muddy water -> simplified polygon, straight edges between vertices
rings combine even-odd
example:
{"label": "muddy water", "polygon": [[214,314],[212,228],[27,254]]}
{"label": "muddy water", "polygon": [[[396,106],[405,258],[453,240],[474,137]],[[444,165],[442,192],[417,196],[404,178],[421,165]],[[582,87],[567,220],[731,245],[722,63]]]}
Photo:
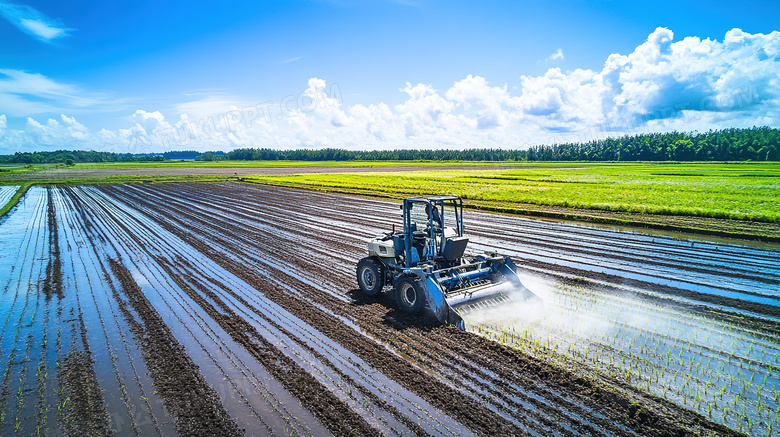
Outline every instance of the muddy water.
{"label": "muddy water", "polygon": [[46,426],[46,409],[56,408],[57,398],[52,396],[48,388],[56,385],[56,371],[46,369],[56,369],[55,343],[48,328],[57,303],[44,299],[42,289],[46,276],[46,262],[49,258],[49,239],[47,215],[48,204],[46,190],[36,187],[30,189],[25,199],[18,204],[12,213],[0,219],[2,234],[0,241],[0,370],[2,374],[0,394],[0,434],[5,435],[16,432],[31,434],[37,429]]}
{"label": "muddy water", "polygon": [[[384,433],[390,433],[393,428],[403,433],[404,425],[360,392],[367,391],[374,397],[382,399],[395,409],[421,426],[428,434],[468,434],[467,430],[420,398],[388,379],[355,356],[301,320],[293,316],[253,288],[197,252],[158,225],[138,213],[134,218],[144,225],[135,227],[125,214],[132,214],[128,204],[112,204],[112,199],[102,196],[100,200],[107,209],[121,218],[122,223],[130,223],[134,237],[149,243],[144,249],[137,247],[131,251],[137,256],[146,249],[156,257],[164,257],[170,260],[172,273],[198,284],[195,288],[208,290],[213,293],[233,311],[247,321],[267,340],[280,349],[352,408],[372,419],[370,423]],[[203,321],[211,318],[191,304],[184,308],[172,308],[162,314],[198,314]],[[309,414],[305,410],[294,412],[294,416],[305,417]],[[160,307],[167,305],[156,297],[151,302]],[[183,259],[194,268],[182,270]],[[158,292],[166,287],[158,283],[152,288]],[[308,424],[320,425],[310,417]],[[166,321],[169,326],[175,326],[175,320]],[[241,350],[234,345],[227,350]],[[177,294],[171,290],[164,294]],[[85,189],[91,195],[100,196]]]}
{"label": "muddy water", "polygon": [[[367,300],[355,292],[354,265],[365,253],[365,240],[401,222],[395,203],[234,184],[166,185],[32,188],[12,214],[1,220],[0,258],[2,343],[0,358],[7,371],[2,386],[3,435],[44,429],[77,435],[94,423],[117,435],[185,435],[213,423],[227,430],[243,428],[248,435],[472,435],[643,435],[673,429],[683,433],[726,433],[707,419],[714,384],[726,384],[724,378],[705,380],[705,363],[720,372],[774,383],[770,358],[779,342],[764,322],[777,297],[771,284],[778,278],[776,249],[717,242],[701,242],[468,212],[473,247],[509,253],[547,292],[548,308],[562,319],[578,317],[577,328],[536,319],[526,321],[526,335],[547,345],[543,354],[517,339],[518,321],[484,322],[479,334],[507,345],[504,329],[511,325],[515,351],[469,333],[435,325],[423,318],[410,318],[395,311],[391,295]],[[767,415],[767,393],[735,380],[723,393],[743,393],[745,410],[758,419]],[[632,378],[597,384],[573,368],[600,364],[614,374],[630,369]],[[547,272],[591,278],[603,287],[584,287],[547,276]],[[194,394],[199,403],[187,407],[170,384]],[[563,361],[550,345],[555,342],[580,361]],[[722,309],[740,313],[753,322],[749,327]],[[643,415],[637,420],[626,406],[639,404]],[[677,366],[667,365],[666,352],[679,355]],[[647,378],[653,368],[677,374]],[[681,390],[663,392],[663,384],[678,384]],[[694,407],[689,404],[696,393],[706,399]],[[662,404],[648,392],[680,404]],[[679,379],[684,369],[694,376],[689,382]],[[78,372],[61,364],[79,361]],[[722,420],[737,428],[733,413]],[[592,344],[584,351],[571,345]]]}
{"label": "muddy water", "polygon": [[[510,384],[504,367],[495,362],[485,367],[484,359],[440,335],[428,336],[399,328],[395,314],[385,312],[393,303],[356,307],[349,302],[354,295],[344,291],[354,289],[354,262],[364,254],[364,241],[400,221],[397,206],[391,203],[293,191],[231,185],[179,185],[166,187],[128,186],[107,188],[106,192],[129,205],[137,205],[138,209],[226,267],[240,266],[238,275],[247,280],[260,276],[264,285],[253,283],[254,287],[267,292],[274,290],[269,297],[278,303],[281,292],[307,303],[307,311],[295,312],[313,320],[318,306],[325,315],[335,315],[331,323],[359,332],[359,338],[377,343],[386,351],[459,392],[463,400],[473,399],[482,405],[484,417],[499,417],[527,432],[543,435],[557,432],[591,434],[595,431],[623,434],[626,428],[573,396],[526,375],[513,374]],[[322,341],[290,328],[299,334],[292,337],[305,348]],[[609,242],[602,247],[601,259],[590,260],[596,266],[610,259]],[[476,238],[475,245],[488,246],[491,242],[488,235]],[[445,393],[425,394],[427,400],[434,402]],[[249,299],[249,306],[262,307],[266,304]],[[575,248],[582,257],[588,258],[588,252]],[[255,318],[250,312],[241,315],[248,320]],[[549,240],[554,238],[544,234],[540,239]],[[597,271],[602,280],[609,275]],[[460,420],[468,420],[462,411]],[[529,408],[540,413],[529,413]]]}
{"label": "muddy water", "polygon": [[208,383],[216,389],[228,411],[241,427],[249,430],[250,435],[271,433],[280,434],[295,430],[300,434],[319,434],[325,429],[281,389],[278,383],[261,368],[252,365],[253,360],[230,338],[202,308],[189,297],[160,265],[156,257],[163,256],[177,257],[177,250],[196,255],[192,248],[172,248],[176,239],[152,223],[143,222],[143,217],[134,216],[132,210],[122,210],[93,189],[75,189],[71,195],[93,220],[94,233],[112,244],[100,248],[104,257],[123,260],[136,282],[198,367]]}

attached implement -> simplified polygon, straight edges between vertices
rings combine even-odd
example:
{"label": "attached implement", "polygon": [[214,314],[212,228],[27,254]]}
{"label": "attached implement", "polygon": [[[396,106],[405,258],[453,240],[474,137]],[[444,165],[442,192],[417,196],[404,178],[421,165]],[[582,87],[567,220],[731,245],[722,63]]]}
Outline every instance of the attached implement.
{"label": "attached implement", "polygon": [[469,240],[464,234],[462,199],[454,196],[405,198],[403,202],[403,232],[390,231],[368,242],[368,255],[357,263],[357,281],[363,293],[370,296],[378,295],[387,286],[392,286],[399,309],[406,313],[416,314],[425,309],[430,310],[439,322],[464,328],[463,316],[472,311],[507,305],[511,302],[539,299],[523,285],[516,272],[516,268],[509,257],[470,253],[467,249]]}

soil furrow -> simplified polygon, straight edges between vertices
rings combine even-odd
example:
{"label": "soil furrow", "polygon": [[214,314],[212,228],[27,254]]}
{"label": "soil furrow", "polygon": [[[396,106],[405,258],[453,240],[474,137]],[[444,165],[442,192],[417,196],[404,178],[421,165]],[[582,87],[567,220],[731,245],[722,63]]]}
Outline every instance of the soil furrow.
{"label": "soil furrow", "polygon": [[709,241],[483,213],[466,213],[470,248],[512,255],[533,290],[546,301],[541,315],[505,312],[512,325],[469,313],[468,331],[437,325],[427,315],[409,316],[395,309],[392,291],[370,299],[355,289],[355,263],[366,254],[365,241],[400,223],[398,204],[380,200],[249,184],[221,183],[31,188],[15,210],[0,220],[4,237],[0,243],[0,369],[0,432],[4,434],[127,435],[604,435],[619,436],[736,435],[725,424],[759,436],[777,424],[780,312],[775,288],[780,281],[780,250],[767,244],[742,245],[715,239]]}
{"label": "soil furrow", "polygon": [[[167,408],[176,418],[176,429],[182,435],[202,435],[239,436],[244,434],[224,409],[216,393],[206,382],[184,349],[172,335],[160,316],[141,291],[130,273],[119,260],[109,260],[113,274],[119,279],[122,291],[127,301],[119,300],[120,308],[130,326],[135,338],[141,345],[148,370],[155,382],[155,387],[161,395]],[[133,310],[141,320],[136,320],[129,308]]]}
{"label": "soil furrow", "polygon": [[[216,218],[206,213],[205,205],[188,208],[183,201],[181,208],[187,211],[185,219],[176,214],[165,211],[151,203],[130,195],[111,190],[113,194],[137,205],[144,207],[146,211],[154,212],[159,223],[183,238],[189,243],[198,248],[219,263],[225,250],[230,251],[232,246],[246,255],[246,246],[262,252],[278,247],[281,242],[283,248],[285,244],[292,250],[297,242],[291,240],[286,244],[272,238],[266,238],[262,235],[253,235],[237,227],[241,222],[236,222],[232,226],[222,222],[215,222]],[[306,307],[312,305],[303,302],[295,303],[301,300],[276,290],[271,290],[259,286],[262,278],[253,278],[251,272],[239,271],[228,262],[223,262],[225,268],[232,270],[237,275],[259,289],[269,294],[275,302],[280,303],[295,314],[305,318],[313,318],[312,311]],[[627,411],[622,414],[618,411],[612,413],[612,419],[653,435],[661,433],[662,428],[655,428],[633,417],[654,418],[654,412],[642,410],[640,415],[635,408],[633,411]],[[295,289],[305,291],[306,298],[330,308],[330,310],[343,314],[349,314],[353,312],[335,304],[321,301],[322,296],[316,296],[317,290],[309,290],[306,284],[301,283],[294,285]],[[464,358],[470,358],[476,362],[484,361],[483,356],[484,349],[477,348],[481,353],[468,354],[452,345],[446,340],[451,336],[443,333],[436,338],[440,344],[447,344],[456,351],[453,355],[458,355]],[[290,264],[299,266],[298,268],[311,271],[312,266],[295,259],[290,259],[289,254],[285,255],[283,249],[267,256],[280,257]],[[354,346],[347,346],[354,344],[356,340],[344,340],[343,329],[339,329],[340,333],[324,331],[328,337],[337,339],[344,345],[354,351]],[[685,425],[688,430],[697,429],[699,416],[693,415],[687,420]],[[612,429],[619,433],[620,427],[615,427],[607,421],[595,419],[597,425],[606,429]],[[420,320],[414,320],[406,326],[394,326],[400,330],[409,329],[414,330]],[[365,314],[349,318],[357,320],[365,327]],[[494,371],[503,376],[508,370],[504,367],[498,366]],[[516,384],[529,385],[528,381],[521,377],[516,377]],[[585,388],[587,393],[599,390],[594,387],[584,387],[578,386],[577,389]],[[566,385],[557,384],[565,392],[571,392],[571,388]],[[220,238],[219,235],[233,235],[235,240]],[[626,399],[626,394],[610,394],[620,399]],[[368,355],[365,351],[357,354],[364,358]],[[178,227],[187,233],[182,232],[170,223],[178,223]],[[209,226],[213,228],[217,226],[217,230],[208,233]],[[545,374],[550,374],[554,373],[552,368],[548,368]],[[474,340],[472,339],[465,343],[473,347]],[[383,369],[383,372],[398,375],[398,373]],[[196,226],[192,220],[198,217],[199,222]],[[506,359],[500,356],[495,359],[499,362]],[[342,248],[337,246],[331,249],[335,252]],[[534,363],[534,367],[538,372],[539,363]],[[209,243],[198,242],[203,239],[208,239]],[[222,210],[224,215],[230,215],[227,211]],[[648,404],[652,403],[649,398],[645,400]],[[591,429],[585,433],[593,433],[594,429]],[[373,364],[381,369],[380,363]],[[431,330],[439,333],[439,328]],[[402,375],[401,380],[409,380]],[[296,306],[300,307],[297,311],[293,310]],[[421,392],[418,386],[416,392]],[[212,248],[216,244],[219,248]],[[593,395],[586,398],[593,399]],[[671,426],[671,422],[664,424]],[[300,226],[297,231],[300,235]],[[323,326],[321,323],[314,326]],[[244,260],[249,261],[245,255]],[[284,279],[289,282],[291,278]],[[628,387],[626,390],[634,391]],[[388,319],[383,322],[388,324]],[[374,331],[369,328],[374,336]],[[595,402],[597,407],[600,402]],[[199,204],[190,200],[191,203]],[[205,230],[206,236],[202,235]],[[375,318],[376,314],[370,315]],[[343,282],[343,279],[337,281]],[[253,238],[254,242],[250,243]],[[334,322],[338,323],[338,319]]]}
{"label": "soil furrow", "polygon": [[247,350],[279,381],[325,424],[329,425],[333,434],[369,435],[373,433],[372,428],[359,416],[353,412],[337,398],[323,387],[309,374],[269,342],[242,318],[238,316],[214,293],[208,293],[208,297],[219,306],[219,311],[215,308],[167,265],[167,261],[159,257],[158,262],[187,294],[196,302],[239,344]]}

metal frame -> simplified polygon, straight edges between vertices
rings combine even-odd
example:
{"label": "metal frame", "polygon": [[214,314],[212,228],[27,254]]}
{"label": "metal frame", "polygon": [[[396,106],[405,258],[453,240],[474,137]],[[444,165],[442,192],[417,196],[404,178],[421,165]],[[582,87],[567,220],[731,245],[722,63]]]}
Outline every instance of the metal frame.
{"label": "metal frame", "polygon": [[[432,261],[440,257],[443,252],[446,240],[443,236],[446,209],[445,205],[452,207],[455,213],[456,226],[456,230],[459,237],[464,236],[463,213],[463,209],[462,198],[455,196],[437,196],[425,198],[405,198],[403,203],[404,237],[405,255],[405,267],[410,268],[419,263],[417,262],[413,263],[410,255],[413,248],[413,237],[411,229],[411,210],[415,204],[424,204],[431,208],[436,208],[440,211],[438,224],[442,232],[442,237],[439,242],[438,247],[434,245],[434,253],[428,253],[427,259],[418,261],[423,262]],[[429,214],[428,219],[428,229],[433,229],[433,214]]]}

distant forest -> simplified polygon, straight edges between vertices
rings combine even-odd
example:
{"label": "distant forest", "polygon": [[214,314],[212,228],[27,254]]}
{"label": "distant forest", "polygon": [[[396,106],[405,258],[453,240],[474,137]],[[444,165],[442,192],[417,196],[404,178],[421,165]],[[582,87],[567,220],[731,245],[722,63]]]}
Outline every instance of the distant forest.
{"label": "distant forest", "polygon": [[135,162],[183,159],[203,161],[240,160],[349,161],[414,161],[421,160],[446,161],[780,161],[780,129],[765,127],[755,127],[746,129],[727,129],[702,133],[666,133],[644,134],[579,143],[569,143],[533,146],[526,150],[498,149],[474,149],[452,150],[448,149],[352,151],[332,148],[320,149],[279,150],[268,148],[242,148],[227,152],[172,151],[159,154],[143,154],[139,155],[89,151],[21,152],[10,155],[0,155],[0,163],[15,164],[109,162]]}

